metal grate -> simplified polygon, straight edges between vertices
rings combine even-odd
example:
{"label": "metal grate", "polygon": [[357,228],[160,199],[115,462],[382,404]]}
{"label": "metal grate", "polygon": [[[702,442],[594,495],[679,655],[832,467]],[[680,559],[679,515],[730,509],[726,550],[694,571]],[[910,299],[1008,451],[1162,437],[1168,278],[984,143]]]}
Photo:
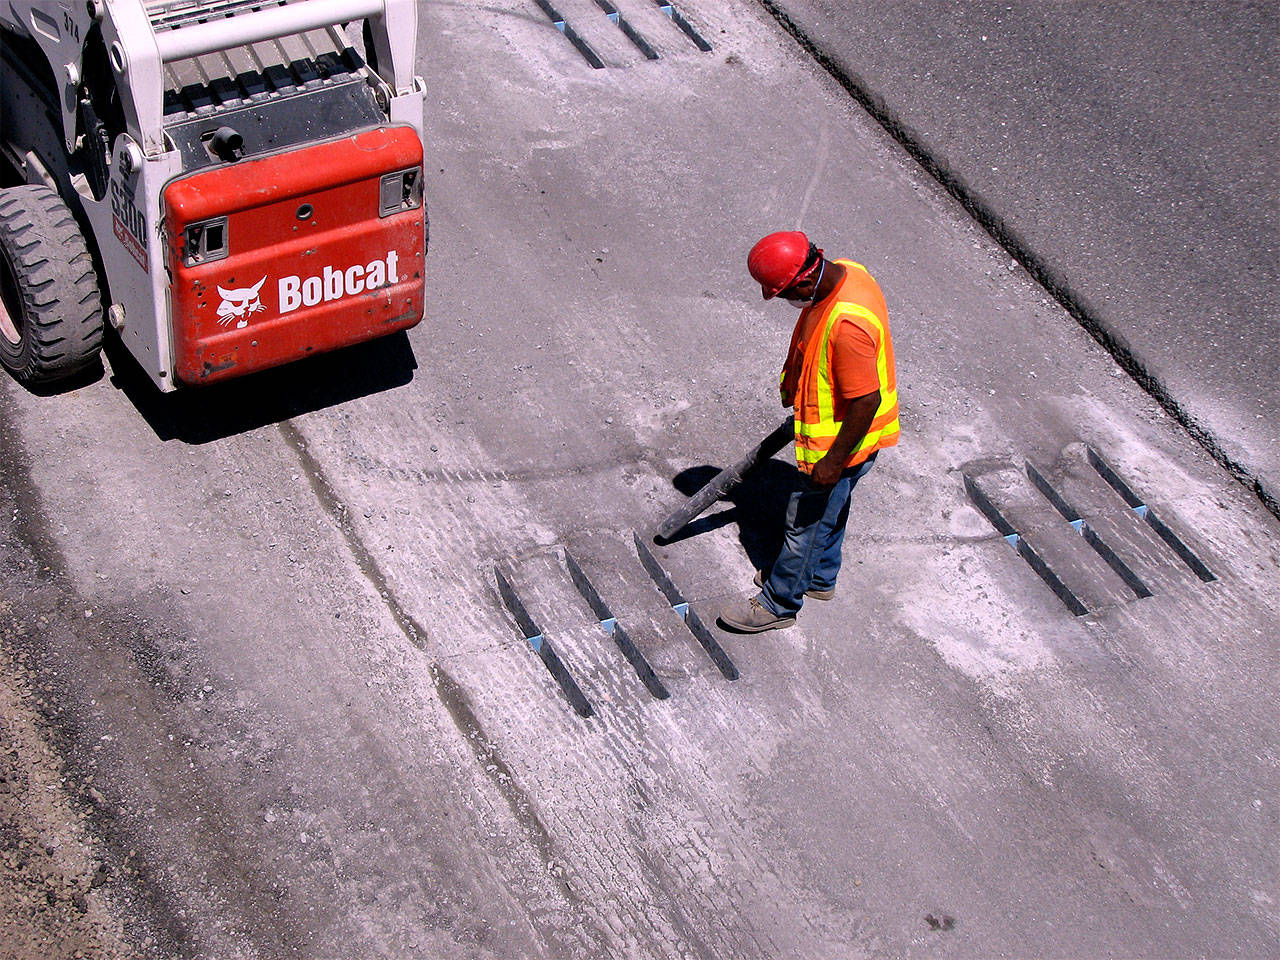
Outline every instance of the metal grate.
{"label": "metal grate", "polygon": [[673,610],[683,621],[727,681],[739,678],[738,670],[713,635],[687,601],[654,556],[639,533],[633,532],[633,539],[638,558],[655,585],[667,600]]}
{"label": "metal grate", "polygon": [[594,69],[603,69],[605,65],[603,61],[587,43],[556,9],[548,0],[534,0],[540,9],[549,17],[556,29],[566,37],[570,42],[583,56]]}
{"label": "metal grate", "polygon": [[594,716],[594,709],[543,632],[534,621],[513,587],[510,580],[499,567],[495,566],[494,573],[498,590],[503,602],[514,618],[524,638],[534,650],[566,697],[574,711],[584,719]]}
{"label": "metal grate", "polygon": [[[1184,539],[1174,532],[1092,447],[1081,444],[1083,456],[1076,455],[1060,475],[1058,487],[1028,461],[1023,461],[1024,482],[1012,464],[974,474],[963,473],[964,488],[972,503],[1076,617],[1087,614],[1091,605],[1129,599],[1147,599],[1155,596],[1152,583],[1171,586],[1188,570],[1201,582],[1208,583],[1218,579]],[[1105,568],[1078,562],[1088,554],[1065,541],[1057,522],[1064,521],[1105,564]],[[1118,494],[1128,509],[1130,517],[1118,510],[1107,489]],[[1054,508],[1054,522],[1040,519],[1044,501]],[[1084,514],[1072,500],[1078,497],[1092,514]],[[992,484],[986,477],[1005,476],[1006,482]],[[1121,591],[1111,578],[1112,573],[1125,587]],[[1170,562],[1165,551],[1172,551],[1178,563]],[[1028,539],[1028,531],[1038,541],[1035,547]],[[1135,568],[1135,561],[1145,569],[1141,576]],[[1165,580],[1168,573],[1175,574],[1175,581]]]}
{"label": "metal grate", "polygon": [[698,49],[704,52],[710,52],[712,48],[711,44],[705,40],[673,4],[664,0],[655,0],[656,4],[689,39],[693,42]]}
{"label": "metal grate", "polygon": [[[661,702],[672,695],[580,563],[566,547],[555,547],[550,554],[539,553],[538,573],[532,576],[519,560],[504,560],[494,565],[493,572],[499,597],[513,619],[521,637],[536,654],[575,712],[585,719],[597,713],[589,693],[597,683],[612,680],[611,668],[597,660],[594,643],[584,647],[571,626],[555,636],[563,651],[557,649],[532,610],[559,623],[563,615],[576,619],[570,608],[578,608],[566,584],[546,578],[562,571],[597,623],[652,698]],[[738,680],[739,672],[723,648],[677,588],[639,534],[631,532],[638,561],[651,582],[726,680]],[[635,611],[645,620],[644,608],[654,601],[647,585],[623,590],[636,598],[647,596]],[[601,676],[598,668],[603,666],[610,676]],[[588,678],[583,684],[574,676]]]}
{"label": "metal grate", "polygon": [[[593,69],[603,69],[606,65],[603,59],[549,0],[533,0],[555,27],[579,52]],[[661,57],[655,46],[619,10],[611,0],[592,0],[601,11],[648,60],[657,60]],[[701,51],[708,52],[713,48],[672,3],[656,0],[656,5],[689,40]]]}
{"label": "metal grate", "polygon": [[654,49],[617,10],[608,0],[595,0],[596,3],[606,15],[641,52],[647,59],[654,60],[658,59],[659,55]]}
{"label": "metal grate", "polygon": [[1203,582],[1214,582],[1217,578],[1183,540],[1157,516],[1144,499],[1139,497],[1129,485],[1105,462],[1094,448],[1087,447],[1087,457],[1089,462],[1107,484],[1119,494],[1136,516],[1145,521],[1186,567]]}
{"label": "metal grate", "polygon": [[286,6],[289,0],[145,0],[144,7],[153,28],[158,31],[180,28],[184,26],[261,10]]}
{"label": "metal grate", "polygon": [[592,584],[579,564],[566,549],[564,553],[564,561],[573,583],[599,621],[601,628],[611,637],[648,691],[657,699],[666,699],[671,695],[656,675],[651,666]]}
{"label": "metal grate", "polygon": [[1047,480],[1027,461],[1024,469],[1034,485],[1056,510],[1139,598],[1150,598],[1153,594],[1145,583],[1114,551]]}
{"label": "metal grate", "polygon": [[1076,595],[1047,564],[1040,555],[978,486],[973,478],[965,473],[964,482],[966,491],[972,502],[988,519],[999,533],[1028,564],[1031,568],[1075,616],[1085,616],[1089,611]]}

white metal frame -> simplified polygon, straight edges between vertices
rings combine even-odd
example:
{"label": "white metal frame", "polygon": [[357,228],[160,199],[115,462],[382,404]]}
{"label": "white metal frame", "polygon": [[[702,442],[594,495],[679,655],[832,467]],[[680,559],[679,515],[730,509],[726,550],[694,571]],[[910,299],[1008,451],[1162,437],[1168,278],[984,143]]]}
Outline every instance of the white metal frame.
{"label": "white metal frame", "polygon": [[[0,20],[33,37],[54,68],[62,111],[62,133],[68,153],[74,150],[84,40],[95,22],[99,23],[120,95],[127,130],[114,143],[108,194],[97,201],[80,188],[81,202],[97,239],[113,302],[110,314],[124,343],[162,392],[175,389],[168,278],[161,196],[166,182],[183,172],[178,152],[169,148],[164,131],[164,65],[182,59],[362,19],[368,21],[377,70],[392,122],[409,124],[422,136],[422,81],[414,75],[417,31],[416,0],[290,0],[285,5],[249,4],[226,11],[234,15],[200,21],[201,7],[192,5],[191,16],[165,19],[178,8],[153,0],[0,0]],[[116,235],[118,217],[112,203],[132,202],[144,222],[144,268]],[[29,165],[29,178],[37,172]]]}

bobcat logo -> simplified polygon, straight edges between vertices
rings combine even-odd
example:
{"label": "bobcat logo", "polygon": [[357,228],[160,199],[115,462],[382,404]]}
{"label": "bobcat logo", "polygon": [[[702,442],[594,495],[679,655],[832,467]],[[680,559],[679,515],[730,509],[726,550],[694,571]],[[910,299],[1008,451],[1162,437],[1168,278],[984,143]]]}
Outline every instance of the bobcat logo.
{"label": "bobcat logo", "polygon": [[218,321],[221,326],[228,326],[233,319],[239,319],[235,327],[240,328],[247,326],[249,315],[259,312],[264,312],[265,308],[259,297],[259,292],[265,281],[265,275],[257,284],[249,288],[227,289],[218,286],[217,291],[223,299],[217,310]]}

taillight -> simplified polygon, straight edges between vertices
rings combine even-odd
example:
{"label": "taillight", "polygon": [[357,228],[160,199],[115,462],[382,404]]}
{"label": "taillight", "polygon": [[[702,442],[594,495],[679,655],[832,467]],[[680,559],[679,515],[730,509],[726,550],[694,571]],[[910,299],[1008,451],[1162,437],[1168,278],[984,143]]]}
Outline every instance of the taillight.
{"label": "taillight", "polygon": [[227,216],[222,216],[186,226],[184,234],[183,253],[184,264],[188,267],[225,259],[229,252],[227,222]]}
{"label": "taillight", "polygon": [[379,216],[384,217],[400,212],[419,208],[422,203],[422,171],[420,167],[413,168],[383,175],[381,179],[379,199]]}

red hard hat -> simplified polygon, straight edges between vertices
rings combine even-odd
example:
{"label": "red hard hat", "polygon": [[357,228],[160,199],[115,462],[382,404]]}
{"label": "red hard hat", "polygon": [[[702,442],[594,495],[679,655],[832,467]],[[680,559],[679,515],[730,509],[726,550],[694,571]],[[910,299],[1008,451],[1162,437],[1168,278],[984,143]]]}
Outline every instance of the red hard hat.
{"label": "red hard hat", "polygon": [[801,280],[817,267],[822,251],[818,249],[810,264],[810,254],[814,249],[807,236],[801,231],[783,231],[769,234],[755,244],[748,256],[748,269],[753,278],[761,284],[763,296],[767,300]]}

